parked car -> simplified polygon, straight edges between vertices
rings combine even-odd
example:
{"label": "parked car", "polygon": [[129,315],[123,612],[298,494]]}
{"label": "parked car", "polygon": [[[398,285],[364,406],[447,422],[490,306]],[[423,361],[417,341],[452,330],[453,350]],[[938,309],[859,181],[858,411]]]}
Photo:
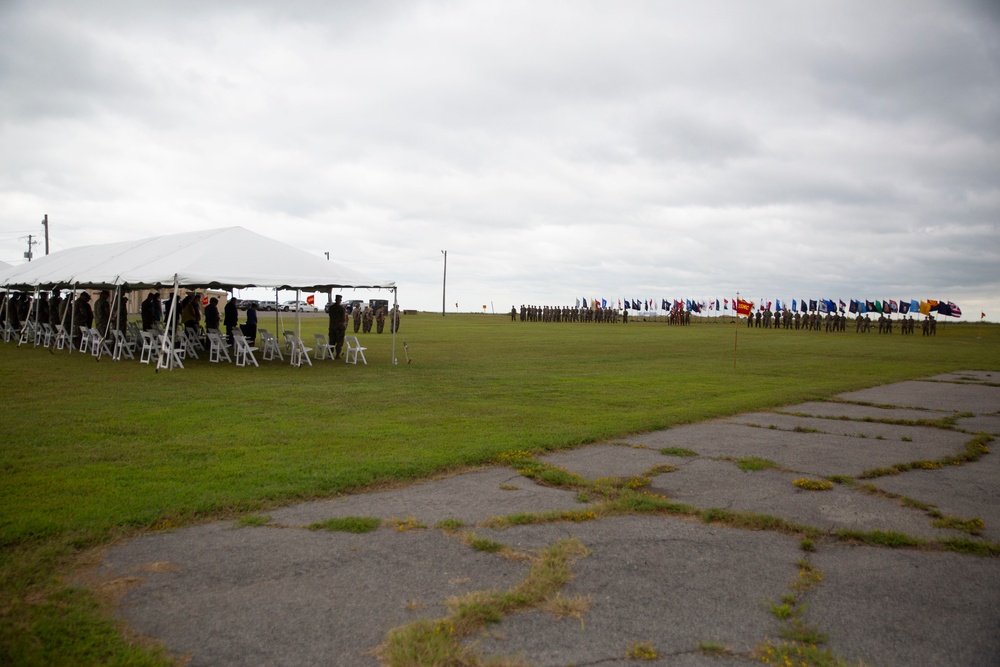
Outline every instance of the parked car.
{"label": "parked car", "polygon": [[276,301],[266,300],[262,300],[258,302],[258,311],[277,311],[279,307]]}
{"label": "parked car", "polygon": [[293,301],[285,301],[281,306],[282,311],[293,311],[297,310],[301,312],[318,312],[318,308],[304,301]]}

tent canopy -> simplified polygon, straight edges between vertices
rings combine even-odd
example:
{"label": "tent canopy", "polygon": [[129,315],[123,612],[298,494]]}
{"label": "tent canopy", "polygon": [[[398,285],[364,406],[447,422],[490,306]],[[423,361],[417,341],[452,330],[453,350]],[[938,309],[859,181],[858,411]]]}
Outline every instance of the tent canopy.
{"label": "tent canopy", "polygon": [[253,287],[323,291],[341,287],[395,289],[395,282],[374,280],[334,262],[327,261],[288,245],[237,226],[233,227],[146,238],[140,240],[78,247],[50,254],[35,261],[8,269],[0,269],[0,284],[9,288],[26,289],[79,286],[89,288],[111,288],[119,284],[134,289],[173,287],[226,289]]}

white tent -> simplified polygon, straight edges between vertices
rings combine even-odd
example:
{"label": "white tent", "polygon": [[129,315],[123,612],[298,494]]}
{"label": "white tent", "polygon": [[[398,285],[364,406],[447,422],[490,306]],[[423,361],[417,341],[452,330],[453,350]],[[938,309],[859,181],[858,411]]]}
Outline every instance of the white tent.
{"label": "white tent", "polygon": [[0,285],[19,289],[50,288],[55,285],[105,288],[126,285],[133,289],[158,287],[225,288],[261,287],[315,291],[344,287],[395,289],[395,282],[373,280],[334,262],[330,262],[298,249],[239,227],[226,228],[161,236],[132,241],[79,247],[50,254],[31,262],[0,272]]}
{"label": "white tent", "polygon": [[[323,291],[344,287],[386,289],[394,292],[394,303],[398,306],[395,283],[391,281],[376,281],[334,262],[326,261],[299,249],[239,227],[226,228],[153,237],[134,241],[80,247],[54,253],[25,264],[8,269],[0,269],[0,285],[8,289],[35,290],[62,287],[100,289],[116,289],[174,288],[176,294],[177,288],[212,288],[219,289],[257,287],[294,290]],[[395,361],[395,334],[393,340],[393,357]]]}

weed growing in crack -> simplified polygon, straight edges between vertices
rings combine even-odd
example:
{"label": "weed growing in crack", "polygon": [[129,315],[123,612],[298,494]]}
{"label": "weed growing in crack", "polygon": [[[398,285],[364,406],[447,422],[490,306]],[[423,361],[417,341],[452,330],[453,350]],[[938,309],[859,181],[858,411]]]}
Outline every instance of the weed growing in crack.
{"label": "weed growing in crack", "polygon": [[312,523],[306,527],[310,530],[324,530],[357,533],[366,533],[376,530],[381,524],[381,519],[370,517],[348,516],[344,517],[336,517],[328,519],[324,521]]}

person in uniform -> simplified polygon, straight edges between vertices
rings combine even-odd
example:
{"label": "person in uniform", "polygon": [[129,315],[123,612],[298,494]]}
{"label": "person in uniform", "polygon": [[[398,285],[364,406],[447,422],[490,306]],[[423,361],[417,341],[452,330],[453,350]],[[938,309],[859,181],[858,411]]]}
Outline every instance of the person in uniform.
{"label": "person in uniform", "polygon": [[153,329],[154,317],[154,306],[155,292],[150,291],[147,296],[140,305],[141,322],[142,330],[147,331]]}
{"label": "person in uniform", "polygon": [[93,308],[93,315],[96,322],[96,328],[102,337],[106,335],[109,329],[111,312],[110,293],[106,290],[102,290]]}
{"label": "person in uniform", "polygon": [[226,329],[227,340],[230,346],[234,345],[234,332],[238,325],[239,314],[238,307],[238,301],[233,295],[227,299],[227,303],[224,307],[224,318],[223,323]]}
{"label": "person in uniform", "polygon": [[90,304],[91,298],[90,294],[84,290],[74,303],[73,320],[75,330],[73,334],[74,348],[78,350],[82,339],[82,334],[79,328],[81,326],[88,329],[92,327],[94,318],[94,313]]}
{"label": "person in uniform", "polygon": [[362,309],[359,304],[354,307],[352,312],[353,326],[353,330],[356,335],[361,328],[362,320]]}
{"label": "person in uniform", "polygon": [[347,323],[347,315],[346,310],[342,303],[342,295],[339,294],[335,296],[335,301],[329,306],[329,326],[328,330],[329,340],[329,344],[334,347],[335,353],[334,359],[340,359],[345,338]]}
{"label": "person in uniform", "polygon": [[380,306],[376,312],[375,317],[377,333],[379,334],[383,333],[385,321],[385,308]]}
{"label": "person in uniform", "polygon": [[218,298],[212,297],[205,309],[205,325],[207,330],[219,330],[220,320],[220,315],[218,307]]}
{"label": "person in uniform", "polygon": [[400,313],[398,307],[395,304],[390,312],[390,332],[393,333],[398,332],[399,328],[400,320]]}

